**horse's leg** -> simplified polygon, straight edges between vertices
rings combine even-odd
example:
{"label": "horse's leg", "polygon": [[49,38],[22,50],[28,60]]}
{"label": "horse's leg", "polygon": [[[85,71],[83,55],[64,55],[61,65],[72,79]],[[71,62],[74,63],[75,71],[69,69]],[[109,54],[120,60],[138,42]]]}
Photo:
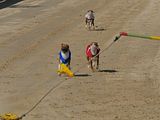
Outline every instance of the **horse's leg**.
{"label": "horse's leg", "polygon": [[97,65],[96,69],[99,69],[99,56],[97,56]]}
{"label": "horse's leg", "polygon": [[94,72],[93,61],[92,59],[90,62],[92,72]]}

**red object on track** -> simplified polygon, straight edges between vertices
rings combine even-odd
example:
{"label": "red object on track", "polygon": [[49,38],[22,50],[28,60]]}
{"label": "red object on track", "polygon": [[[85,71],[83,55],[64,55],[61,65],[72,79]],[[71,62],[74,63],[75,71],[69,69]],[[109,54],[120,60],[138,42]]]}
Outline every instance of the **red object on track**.
{"label": "red object on track", "polygon": [[124,32],[120,32],[120,35],[123,36],[128,36],[128,33]]}
{"label": "red object on track", "polygon": [[90,49],[90,45],[88,45],[86,49],[86,55],[87,57],[92,58],[92,54]]}

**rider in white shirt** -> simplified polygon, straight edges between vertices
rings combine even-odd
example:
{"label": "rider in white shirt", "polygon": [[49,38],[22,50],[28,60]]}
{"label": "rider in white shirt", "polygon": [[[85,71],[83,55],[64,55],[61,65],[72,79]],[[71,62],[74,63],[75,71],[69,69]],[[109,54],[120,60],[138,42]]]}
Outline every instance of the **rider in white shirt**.
{"label": "rider in white shirt", "polygon": [[88,10],[88,11],[85,16],[85,20],[86,26],[89,19],[90,21],[91,19],[91,24],[92,24],[94,28],[94,20],[95,18],[93,10]]}

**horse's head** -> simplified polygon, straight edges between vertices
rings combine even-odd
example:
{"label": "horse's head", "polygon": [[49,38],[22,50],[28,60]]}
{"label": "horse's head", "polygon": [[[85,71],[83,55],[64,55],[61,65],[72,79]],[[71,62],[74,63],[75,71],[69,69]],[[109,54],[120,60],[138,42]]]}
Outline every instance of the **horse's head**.
{"label": "horse's head", "polygon": [[69,51],[69,45],[67,44],[62,43],[61,46],[61,51],[63,51],[65,53]]}

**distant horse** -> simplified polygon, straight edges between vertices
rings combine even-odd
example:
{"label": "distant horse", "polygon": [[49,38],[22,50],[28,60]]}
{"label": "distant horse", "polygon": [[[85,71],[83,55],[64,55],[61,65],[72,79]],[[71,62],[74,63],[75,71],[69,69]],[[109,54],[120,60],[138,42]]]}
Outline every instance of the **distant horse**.
{"label": "distant horse", "polygon": [[94,19],[87,19],[87,26],[86,26],[88,30],[90,30],[94,29],[93,20]]}

